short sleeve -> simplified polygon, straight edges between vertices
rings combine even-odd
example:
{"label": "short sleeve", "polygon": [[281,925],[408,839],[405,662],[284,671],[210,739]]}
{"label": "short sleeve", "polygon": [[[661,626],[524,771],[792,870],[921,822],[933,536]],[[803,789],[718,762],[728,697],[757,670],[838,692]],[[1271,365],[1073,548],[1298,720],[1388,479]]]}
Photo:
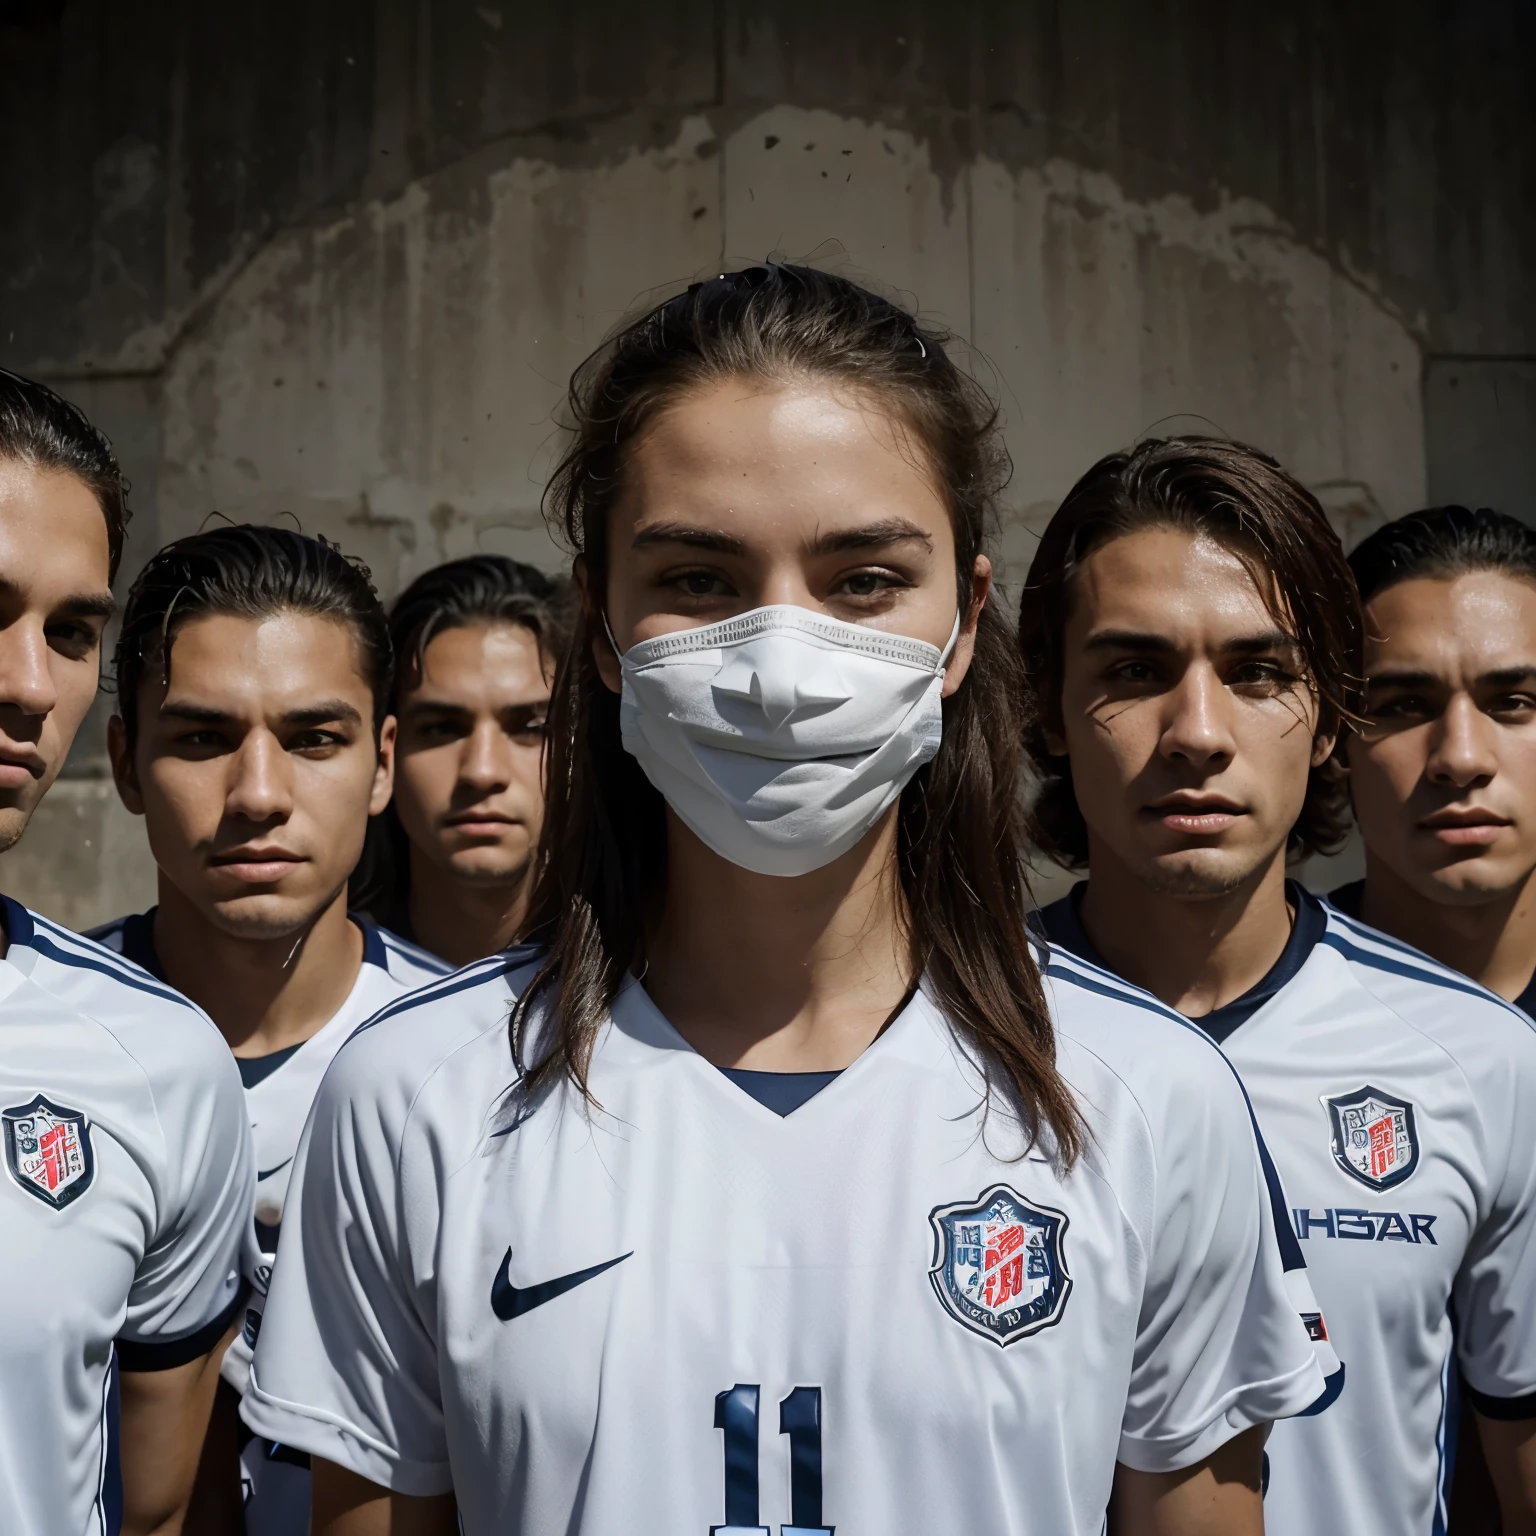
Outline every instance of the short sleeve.
{"label": "short sleeve", "polygon": [[375,1483],[408,1495],[430,1496],[451,1490],[429,1274],[414,1273],[406,1225],[435,1228],[437,1195],[428,1167],[414,1202],[400,1177],[410,1123],[408,1096],[369,1083],[366,1036],[342,1048],[323,1081],[299,1147],[284,1214],[282,1239],[241,1413],[254,1432],[341,1465]]}
{"label": "short sleeve", "polygon": [[1212,1069],[1201,1081],[1187,1076],[1176,1085],[1155,1126],[1156,1197],[1142,1305],[1118,1459],[1141,1472],[1168,1472],[1196,1463],[1243,1430],[1303,1412],[1325,1392],[1324,1368],[1301,1315],[1310,1294],[1303,1271],[1287,1276],[1287,1262],[1300,1266],[1300,1254],[1284,1255],[1262,1145],[1242,1088],[1224,1061],[1212,1055]]}
{"label": "short sleeve", "polygon": [[1453,1293],[1462,1376],[1474,1407],[1486,1417],[1504,1420],[1536,1419],[1536,1033],[1522,1026],[1512,1049],[1500,1052],[1487,1071],[1479,1071],[1486,1148],[1493,1175],[1488,1200],[1456,1279]]}
{"label": "short sleeve", "polygon": [[196,1039],[189,1050],[162,1054],[167,1059],[151,1077],[162,1143],[160,1166],[153,1170],[157,1224],[130,1291],[125,1321],[117,1342],[118,1360],[125,1371],[168,1369],[201,1357],[218,1344],[242,1303],[244,1287],[241,1271],[242,1246],[251,1227],[255,1180],[247,1113],[238,1070],[212,1026],[199,1016],[195,1028],[208,1039]]}

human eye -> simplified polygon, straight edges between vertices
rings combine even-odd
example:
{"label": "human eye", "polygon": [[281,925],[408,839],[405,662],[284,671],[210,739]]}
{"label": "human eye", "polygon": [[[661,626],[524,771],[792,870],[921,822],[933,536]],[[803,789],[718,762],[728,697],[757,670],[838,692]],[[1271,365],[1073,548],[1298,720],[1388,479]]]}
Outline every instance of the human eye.
{"label": "human eye", "polygon": [[1278,690],[1294,685],[1298,679],[1293,671],[1275,658],[1257,658],[1241,662],[1229,673],[1229,683],[1235,687],[1253,689]]}
{"label": "human eye", "polygon": [[1398,693],[1368,699],[1365,712],[1371,719],[1400,722],[1420,721],[1431,718],[1435,711],[1429,701],[1422,696],[1410,693]]}
{"label": "human eye", "polygon": [[877,597],[886,592],[912,585],[908,579],[896,572],[886,568],[872,568],[863,568],[847,573],[839,579],[835,590],[841,595],[856,599],[867,599]]}
{"label": "human eye", "polygon": [[99,627],[83,620],[60,620],[46,625],[45,633],[52,649],[71,659],[85,659],[97,649],[100,639]]}
{"label": "human eye", "polygon": [[350,737],[334,729],[310,728],[299,732],[289,741],[288,751],[310,757],[328,756],[350,743]]}
{"label": "human eye", "polygon": [[1515,693],[1498,697],[1487,706],[1487,713],[1504,723],[1522,724],[1536,716],[1536,697],[1523,693]]}
{"label": "human eye", "polygon": [[1158,670],[1153,663],[1144,658],[1130,657],[1111,663],[1106,670],[1106,677],[1110,682],[1132,687],[1148,685],[1158,681]]}
{"label": "human eye", "polygon": [[662,584],[670,587],[686,598],[701,599],[734,595],[734,589],[722,573],[705,568],[690,568],[667,573],[662,579]]}

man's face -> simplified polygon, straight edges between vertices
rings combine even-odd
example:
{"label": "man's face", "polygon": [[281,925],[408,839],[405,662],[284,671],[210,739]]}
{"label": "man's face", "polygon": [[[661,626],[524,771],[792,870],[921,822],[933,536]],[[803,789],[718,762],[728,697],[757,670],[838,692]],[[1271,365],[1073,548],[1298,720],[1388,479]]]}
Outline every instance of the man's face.
{"label": "man's face", "polygon": [[1450,579],[1411,579],[1379,592],[1366,607],[1366,725],[1347,745],[1355,812],[1368,852],[1431,902],[1474,906],[1520,887],[1536,866],[1536,583],[1484,570]]}
{"label": "man's face", "polygon": [[73,474],[36,469],[18,461],[0,459],[0,852],[16,843],[45,791],[58,775],[98,687],[101,635],[111,608],[108,537],[102,509],[94,494]]}
{"label": "man's face", "polygon": [[389,799],[394,725],[388,719],[375,750],[372,696],[360,671],[357,641],[348,627],[332,619],[287,612],[259,620],[222,615],[195,619],[172,642],[168,684],[160,668],[149,668],[139,691],[139,739],[130,757],[120,719],[112,721],[111,742],[118,786],[129,809],[145,815],[150,848],[163,876],[216,927],[238,937],[269,939],[300,934],[341,891],[361,853],[367,822]]}
{"label": "man's face", "polygon": [[1208,538],[1155,527],[1120,537],[1096,550],[1079,569],[1065,638],[1060,734],[1049,737],[1051,751],[1069,755],[1077,801],[1088,825],[1092,867],[1114,859],[1158,893],[1192,897],[1214,896],[1236,889],[1282,854],[1304,802],[1310,768],[1323,760],[1332,742],[1315,738],[1317,715],[1299,648],[1268,608],[1240,558]]}
{"label": "man's face", "polygon": [[544,739],[552,673],[533,633],[524,626],[499,623],[456,627],[435,635],[424,650],[419,672],[408,677],[400,693],[395,808],[407,837],[419,853],[458,880],[481,886],[517,885],[525,875],[542,826]]}

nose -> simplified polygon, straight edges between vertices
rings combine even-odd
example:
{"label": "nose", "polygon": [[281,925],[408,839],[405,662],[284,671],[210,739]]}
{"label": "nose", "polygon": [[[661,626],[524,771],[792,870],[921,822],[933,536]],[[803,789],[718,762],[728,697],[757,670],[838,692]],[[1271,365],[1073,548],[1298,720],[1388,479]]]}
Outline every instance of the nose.
{"label": "nose", "polygon": [[29,716],[46,716],[58,703],[58,694],[49,663],[49,647],[40,621],[27,617],[0,630],[0,705],[8,705]]}
{"label": "nose", "polygon": [[507,787],[510,780],[509,761],[511,745],[506,735],[494,720],[479,720],[466,741],[459,767],[459,781],[481,793],[493,793]]}
{"label": "nose", "polygon": [[1203,663],[1191,666],[1168,696],[1170,708],[1160,743],[1162,755],[1202,767],[1216,767],[1230,761],[1235,754],[1235,743],[1231,729],[1229,692],[1212,666]]}
{"label": "nose", "polygon": [[278,740],[269,731],[261,730],[250,734],[233,757],[233,777],[226,795],[226,813],[257,823],[280,819],[291,813],[292,805],[291,759]]}
{"label": "nose", "polygon": [[1426,769],[1427,776],[1433,783],[1460,788],[1469,788],[1492,778],[1497,771],[1496,726],[1469,696],[1459,694],[1454,696],[1434,727]]}

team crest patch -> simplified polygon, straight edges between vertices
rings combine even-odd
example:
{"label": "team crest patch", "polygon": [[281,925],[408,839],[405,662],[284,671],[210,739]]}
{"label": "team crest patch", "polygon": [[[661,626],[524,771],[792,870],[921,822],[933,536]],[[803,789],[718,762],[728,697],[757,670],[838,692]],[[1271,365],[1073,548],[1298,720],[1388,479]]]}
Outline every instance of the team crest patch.
{"label": "team crest patch", "polygon": [[82,1112],[57,1105],[39,1093],[30,1103],[0,1110],[8,1172],[21,1187],[55,1209],[61,1209],[85,1193],[94,1178],[94,1161],[89,1121]]}
{"label": "team crest patch", "polygon": [[1417,1166],[1419,1147],[1413,1105],[1369,1085],[1352,1093],[1323,1100],[1331,1118],[1333,1156],[1343,1171],[1373,1190],[1385,1190],[1405,1181]]}
{"label": "team crest patch", "polygon": [[934,1208],[929,1217],[935,1233],[935,1259],[929,1276],[941,1304],[964,1326],[1004,1346],[1058,1322],[1072,1287],[1062,1248],[1068,1219],[1063,1213],[1032,1204],[1006,1186],[997,1185],[981,1194],[975,1202]]}

